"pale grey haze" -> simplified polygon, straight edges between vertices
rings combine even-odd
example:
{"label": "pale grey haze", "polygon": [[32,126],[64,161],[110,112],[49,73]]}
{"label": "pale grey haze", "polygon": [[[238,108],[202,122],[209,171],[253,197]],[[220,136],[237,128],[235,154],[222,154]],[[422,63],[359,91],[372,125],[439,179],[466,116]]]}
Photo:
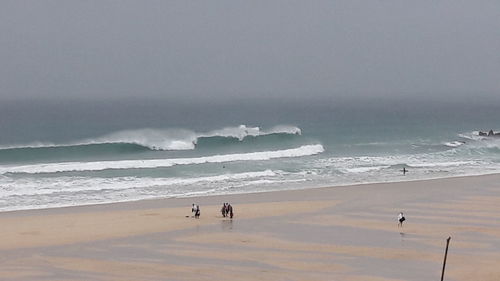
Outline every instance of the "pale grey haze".
{"label": "pale grey haze", "polygon": [[500,1],[469,1],[451,0],[429,1],[234,1],[34,1],[2,0],[0,10],[0,98],[114,98],[118,97],[183,98],[251,98],[378,97],[474,97],[487,99],[500,95]]}

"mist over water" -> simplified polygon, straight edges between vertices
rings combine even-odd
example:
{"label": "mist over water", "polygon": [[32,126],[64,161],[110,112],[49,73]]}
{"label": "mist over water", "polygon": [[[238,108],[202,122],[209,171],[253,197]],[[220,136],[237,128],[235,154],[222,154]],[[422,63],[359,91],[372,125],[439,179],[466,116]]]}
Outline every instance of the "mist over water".
{"label": "mist over water", "polygon": [[[200,101],[184,100],[169,101],[129,99],[100,101],[14,101],[0,103],[0,210],[24,209],[124,201],[163,197],[255,192],[374,182],[398,181],[500,172],[500,138],[486,138],[478,135],[477,130],[500,130],[500,103],[447,101],[353,99],[291,100]],[[403,167],[410,171],[404,177],[400,171]]]}

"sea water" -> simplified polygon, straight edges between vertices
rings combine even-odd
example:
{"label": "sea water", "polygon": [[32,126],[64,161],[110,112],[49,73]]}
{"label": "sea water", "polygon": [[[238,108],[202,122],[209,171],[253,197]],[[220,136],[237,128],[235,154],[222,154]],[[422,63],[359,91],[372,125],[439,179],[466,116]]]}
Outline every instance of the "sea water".
{"label": "sea water", "polygon": [[[9,101],[0,103],[0,210],[30,209],[128,201],[144,199],[258,192],[365,183],[389,182],[496,173],[500,171],[500,138],[479,137],[478,130],[500,129],[500,106],[496,103],[401,100],[337,100],[333,99],[284,101],[276,100],[202,101],[181,101],[126,99],[93,101]],[[405,174],[401,173],[403,168],[409,171]]]}

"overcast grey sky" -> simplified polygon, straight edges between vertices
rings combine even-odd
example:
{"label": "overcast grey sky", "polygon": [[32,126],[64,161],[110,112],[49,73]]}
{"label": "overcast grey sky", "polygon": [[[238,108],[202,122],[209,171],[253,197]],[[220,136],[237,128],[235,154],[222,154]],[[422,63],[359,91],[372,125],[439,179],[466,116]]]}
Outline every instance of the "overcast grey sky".
{"label": "overcast grey sky", "polygon": [[293,1],[237,1],[92,1],[2,0],[0,10],[0,98],[23,97],[167,97],[242,97],[387,96],[391,97],[424,96],[458,96],[476,95],[483,98],[500,96],[500,1],[421,0],[415,1]]}

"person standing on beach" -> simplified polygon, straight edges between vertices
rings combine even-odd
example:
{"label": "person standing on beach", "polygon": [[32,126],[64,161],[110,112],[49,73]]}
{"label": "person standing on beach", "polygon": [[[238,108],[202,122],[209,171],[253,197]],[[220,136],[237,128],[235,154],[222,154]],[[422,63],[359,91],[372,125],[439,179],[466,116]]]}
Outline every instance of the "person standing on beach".
{"label": "person standing on beach", "polygon": [[403,212],[400,212],[398,216],[398,227],[403,227],[403,223],[405,220],[405,218]]}
{"label": "person standing on beach", "polygon": [[227,212],[232,220],[233,216],[233,208],[228,202],[227,207]]}
{"label": "person standing on beach", "polygon": [[200,209],[199,205],[193,203],[192,206],[192,211],[194,214],[194,218],[199,218],[201,212]]}
{"label": "person standing on beach", "polygon": [[222,216],[225,217],[226,217],[227,212],[226,211],[226,203],[223,203],[223,205],[221,209]]}

